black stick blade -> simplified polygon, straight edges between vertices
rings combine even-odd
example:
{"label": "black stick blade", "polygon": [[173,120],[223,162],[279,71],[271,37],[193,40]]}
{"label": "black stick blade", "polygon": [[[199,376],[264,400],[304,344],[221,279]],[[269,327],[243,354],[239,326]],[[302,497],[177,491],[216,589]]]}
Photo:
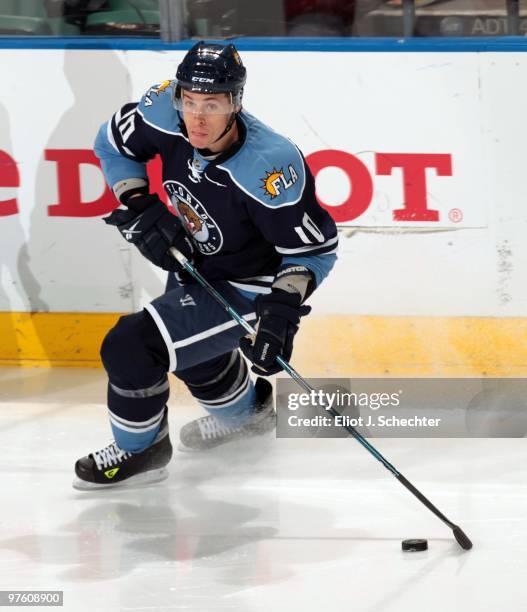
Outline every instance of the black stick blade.
{"label": "black stick blade", "polygon": [[453,528],[453,533],[455,538],[460,545],[464,550],[470,550],[473,545],[471,541],[458,525]]}

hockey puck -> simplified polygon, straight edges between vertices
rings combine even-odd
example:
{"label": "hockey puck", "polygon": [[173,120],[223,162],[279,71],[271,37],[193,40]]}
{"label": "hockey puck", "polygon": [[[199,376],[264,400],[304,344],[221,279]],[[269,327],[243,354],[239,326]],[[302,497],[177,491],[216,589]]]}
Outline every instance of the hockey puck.
{"label": "hockey puck", "polygon": [[402,542],[402,550],[406,552],[413,552],[424,551],[428,549],[428,543],[426,539],[408,539],[403,541]]}

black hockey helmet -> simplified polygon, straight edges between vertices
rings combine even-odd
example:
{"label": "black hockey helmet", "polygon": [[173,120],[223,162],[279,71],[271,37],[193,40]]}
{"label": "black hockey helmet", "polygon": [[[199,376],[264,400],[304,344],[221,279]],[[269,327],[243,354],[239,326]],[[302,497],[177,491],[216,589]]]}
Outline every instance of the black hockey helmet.
{"label": "black hockey helmet", "polygon": [[181,89],[201,93],[230,93],[233,106],[241,106],[241,101],[246,78],[246,70],[236,49],[233,44],[219,44],[200,41],[191,48],[178,67],[176,74],[175,102],[181,95]]}

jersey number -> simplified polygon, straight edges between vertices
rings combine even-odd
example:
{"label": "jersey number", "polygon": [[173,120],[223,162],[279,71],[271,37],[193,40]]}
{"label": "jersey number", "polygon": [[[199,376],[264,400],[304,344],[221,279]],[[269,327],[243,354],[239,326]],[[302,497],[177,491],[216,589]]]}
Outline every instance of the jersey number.
{"label": "jersey number", "polygon": [[306,212],[304,214],[302,221],[302,226],[297,226],[294,228],[297,233],[304,244],[313,244],[313,240],[307,236],[306,231],[317,241],[322,244],[325,240],[324,236],[320,230]]}
{"label": "jersey number", "polygon": [[129,116],[118,125],[118,129],[120,133],[122,138],[122,142],[125,143],[134,131],[135,129],[135,114],[132,114]]}

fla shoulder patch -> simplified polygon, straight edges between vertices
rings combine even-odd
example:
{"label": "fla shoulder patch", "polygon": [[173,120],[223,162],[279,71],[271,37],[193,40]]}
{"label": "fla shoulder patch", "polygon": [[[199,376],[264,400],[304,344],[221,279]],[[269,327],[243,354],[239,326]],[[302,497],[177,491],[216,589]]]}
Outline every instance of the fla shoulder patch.
{"label": "fla shoulder patch", "polygon": [[179,117],[172,103],[175,81],[167,80],[150,87],[141,99],[140,103],[138,104],[137,111],[141,116],[144,122],[153,127],[161,131],[172,134],[180,134],[179,121]]}
{"label": "fla shoulder patch", "polygon": [[239,115],[247,130],[246,140],[236,155],[222,163],[218,168],[225,170],[236,185],[255,200],[267,207],[272,208],[294,205],[301,199],[305,184],[305,174],[304,161],[298,149],[290,140],[274,131],[248,113],[244,111]]}

